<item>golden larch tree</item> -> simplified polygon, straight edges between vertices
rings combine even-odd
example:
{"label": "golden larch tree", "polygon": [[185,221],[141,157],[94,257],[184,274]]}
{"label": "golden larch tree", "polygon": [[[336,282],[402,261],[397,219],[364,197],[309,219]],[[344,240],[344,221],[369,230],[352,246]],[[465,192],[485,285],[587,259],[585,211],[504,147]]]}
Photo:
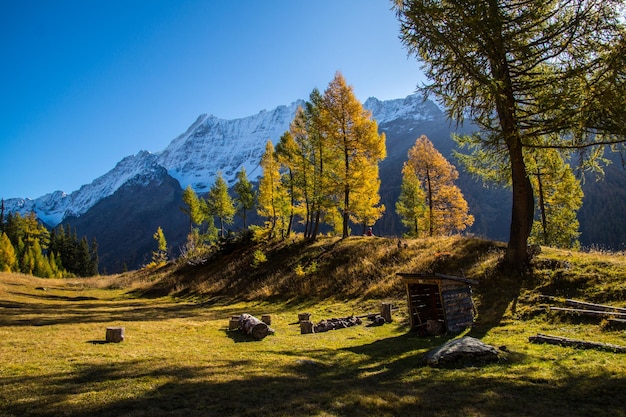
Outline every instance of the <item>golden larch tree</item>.
{"label": "golden larch tree", "polygon": [[335,158],[327,163],[326,169],[333,181],[335,197],[342,215],[342,236],[346,238],[349,234],[348,224],[351,218],[355,219],[355,198],[361,198],[359,191],[367,190],[367,192],[378,194],[378,169],[372,168],[386,157],[385,134],[378,134],[378,126],[371,113],[365,109],[355,96],[352,87],[347,84],[342,74],[338,71],[325,91],[322,99],[320,112],[323,135],[325,142]]}
{"label": "golden larch tree", "polygon": [[453,183],[458,177],[457,169],[437,150],[426,136],[422,135],[408,152],[408,158],[406,166],[415,173],[425,192],[425,223],[430,236],[450,234],[464,230],[473,224],[474,218],[469,212],[468,205],[459,188]]}

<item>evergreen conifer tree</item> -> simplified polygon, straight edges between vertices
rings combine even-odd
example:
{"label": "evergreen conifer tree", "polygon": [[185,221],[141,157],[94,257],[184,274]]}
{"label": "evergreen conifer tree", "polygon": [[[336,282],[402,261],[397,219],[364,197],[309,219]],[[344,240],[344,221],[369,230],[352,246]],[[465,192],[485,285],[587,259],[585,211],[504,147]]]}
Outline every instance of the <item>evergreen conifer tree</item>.
{"label": "evergreen conifer tree", "polygon": [[539,150],[529,150],[526,157],[528,169],[531,176],[531,182],[536,196],[538,219],[535,219],[529,240],[532,243],[564,248],[579,248],[579,223],[576,215],[582,204],[583,194],[581,184],[575,177],[570,166],[564,161],[559,152],[554,149]]}
{"label": "evergreen conifer tree", "polygon": [[221,172],[218,171],[214,185],[210,189],[206,199],[207,205],[207,212],[208,216],[216,216],[219,220],[219,225],[220,237],[225,238],[225,224],[232,224],[235,211],[235,207],[233,201],[228,192],[228,187],[222,176]]}
{"label": "evergreen conifer tree", "polygon": [[260,163],[263,173],[259,183],[259,188],[257,212],[262,217],[266,217],[266,228],[268,232],[268,237],[271,238],[275,236],[277,229],[282,232],[286,213],[288,213],[289,199],[287,192],[281,180],[280,165],[275,154],[275,150],[272,142],[269,139],[266,144],[266,148]]}
{"label": "evergreen conifer tree", "polygon": [[423,189],[415,171],[405,162],[402,171],[403,177],[401,185],[401,191],[396,206],[396,211],[400,217],[402,224],[408,228],[407,236],[417,238],[420,234],[420,230],[425,230],[425,217],[424,215],[426,210],[425,203],[426,202],[424,189]]}
{"label": "evergreen conifer tree", "polygon": [[165,236],[161,227],[159,226],[156,232],[154,233],[153,238],[157,243],[157,250],[152,252],[152,263],[156,266],[160,266],[166,263],[168,258],[167,251],[167,242]]}
{"label": "evergreen conifer tree", "polygon": [[[376,186],[378,179],[378,170],[371,168],[386,157],[385,134],[378,134],[378,127],[376,121],[371,118],[371,112],[365,110],[355,96],[352,87],[348,86],[341,73],[337,72],[324,93],[320,109],[323,133],[326,145],[330,148],[331,154],[337,156],[326,165],[335,181],[334,190],[343,219],[342,226],[342,237],[349,237],[349,222],[354,213],[355,198],[359,198],[358,192],[361,187],[379,193]],[[362,184],[369,180],[371,184]]]}
{"label": "evergreen conifer tree", "polygon": [[180,209],[189,216],[190,224],[190,232],[192,231],[195,225],[199,225],[203,223],[204,219],[204,215],[201,202],[191,185],[188,185],[183,193],[183,202],[185,203],[186,207]]}
{"label": "evergreen conifer tree", "polygon": [[242,212],[243,228],[247,229],[247,213],[255,207],[256,199],[256,194],[252,184],[248,179],[245,167],[242,167],[240,171],[237,174],[237,181],[234,186],[235,196],[234,201],[238,209]]}

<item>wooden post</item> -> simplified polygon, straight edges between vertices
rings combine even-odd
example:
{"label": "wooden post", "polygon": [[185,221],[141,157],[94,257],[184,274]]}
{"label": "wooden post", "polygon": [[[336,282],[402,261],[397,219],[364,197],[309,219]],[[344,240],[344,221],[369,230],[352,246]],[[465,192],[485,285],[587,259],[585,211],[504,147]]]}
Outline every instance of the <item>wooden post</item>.
{"label": "wooden post", "polygon": [[246,334],[251,336],[258,340],[260,340],[266,337],[270,331],[268,325],[257,318],[249,314],[242,314],[239,318],[238,322],[239,326]]}
{"label": "wooden post", "polygon": [[392,321],[392,304],[383,302],[381,306],[381,311],[380,315],[384,318],[386,323],[391,323]]}
{"label": "wooden post", "polygon": [[123,341],[124,339],[124,327],[108,327],[106,330],[106,342],[111,342],[118,343]]}
{"label": "wooden post", "polygon": [[313,323],[311,321],[307,320],[303,321],[300,321],[301,334],[307,334],[314,333],[313,327]]}
{"label": "wooden post", "polygon": [[238,330],[239,328],[239,320],[240,316],[238,315],[232,315],[230,319],[229,320],[229,331]]}
{"label": "wooden post", "polygon": [[443,333],[443,322],[441,322],[437,320],[427,320],[426,329],[427,327],[427,334],[430,335],[438,335],[442,333]]}
{"label": "wooden post", "polygon": [[298,313],[298,321],[300,322],[305,321],[309,321],[311,317],[311,313]]}

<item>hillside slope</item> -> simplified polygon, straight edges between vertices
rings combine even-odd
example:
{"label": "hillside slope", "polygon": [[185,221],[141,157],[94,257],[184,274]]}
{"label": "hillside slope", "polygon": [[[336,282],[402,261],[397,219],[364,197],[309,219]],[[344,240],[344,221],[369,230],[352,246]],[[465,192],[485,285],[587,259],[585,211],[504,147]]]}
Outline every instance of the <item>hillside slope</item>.
{"label": "hillside slope", "polygon": [[[496,324],[505,314],[532,315],[546,309],[539,305],[539,295],[584,299],[590,302],[611,304],[621,306],[626,305],[626,258],[623,253],[575,252],[546,248],[534,258],[531,270],[522,275],[512,275],[500,269],[499,262],[505,250],[505,244],[488,240],[455,236],[429,239],[401,240],[375,237],[323,238],[311,243],[297,238],[288,241],[261,244],[248,241],[233,243],[207,259],[173,263],[159,269],[145,269],[127,274],[127,278],[147,283],[137,290],[144,296],[170,295],[203,299],[219,298],[238,300],[276,300],[311,303],[328,298],[345,299],[386,299],[403,301],[405,297],[403,281],[397,274],[409,272],[429,273],[433,272],[466,277],[480,282],[473,289],[481,322]],[[258,262],[260,252],[265,256],[265,262]]]}

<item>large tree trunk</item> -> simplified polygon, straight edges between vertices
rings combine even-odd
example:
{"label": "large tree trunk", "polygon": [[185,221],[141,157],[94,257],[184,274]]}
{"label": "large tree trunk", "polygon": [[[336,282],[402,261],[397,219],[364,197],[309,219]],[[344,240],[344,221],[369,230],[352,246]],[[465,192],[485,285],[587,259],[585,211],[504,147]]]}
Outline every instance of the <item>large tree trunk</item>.
{"label": "large tree trunk", "polygon": [[529,261],[527,247],[527,242],[531,231],[534,214],[534,203],[532,186],[529,178],[527,174],[523,158],[521,144],[518,139],[509,149],[511,161],[512,187],[512,213],[509,240],[505,257],[505,265],[516,271],[521,271],[525,269]]}
{"label": "large tree trunk", "polygon": [[[528,176],[523,156],[521,133],[516,115],[516,103],[513,84],[511,78],[504,40],[501,35],[505,30],[501,27],[497,27],[493,32],[498,35],[493,41],[496,51],[490,62],[491,70],[495,82],[500,86],[496,87],[495,104],[503,139],[506,144],[510,159],[512,188],[512,213],[509,240],[504,260],[505,266],[516,271],[523,271],[528,263],[527,241],[531,231],[534,214],[534,205],[532,185]],[[490,17],[499,25],[499,8],[497,0],[489,0]]]}

